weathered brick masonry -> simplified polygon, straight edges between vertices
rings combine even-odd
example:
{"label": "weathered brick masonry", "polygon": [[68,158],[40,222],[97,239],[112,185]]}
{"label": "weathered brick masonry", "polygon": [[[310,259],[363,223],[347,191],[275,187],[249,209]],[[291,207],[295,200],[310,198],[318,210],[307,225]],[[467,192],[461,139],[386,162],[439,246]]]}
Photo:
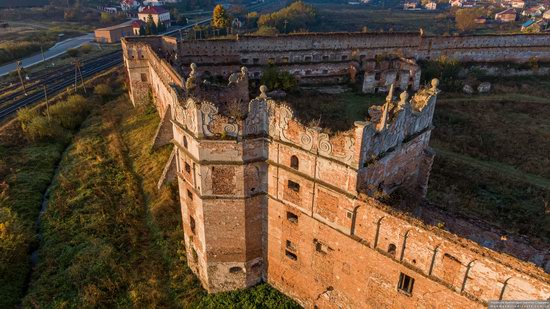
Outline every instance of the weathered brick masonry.
{"label": "weathered brick masonry", "polygon": [[[479,49],[494,50],[495,55],[485,55],[484,62],[504,54],[523,61],[534,55],[544,60],[550,60],[549,36],[458,37],[425,37],[409,34],[382,35],[366,34],[335,35],[327,34],[268,38],[246,37],[231,41],[226,46],[217,41],[177,42],[172,39],[153,37],[123,40],[124,56],[130,79],[130,95],[135,105],[140,104],[152,97],[161,117],[154,145],[175,144],[164,175],[168,180],[172,174],[178,181],[185,240],[189,264],[209,293],[248,287],[262,281],[268,282],[306,307],[331,308],[432,307],[459,308],[482,307],[490,300],[507,299],[548,299],[550,295],[550,276],[542,268],[550,269],[548,253],[513,240],[499,252],[479,245],[471,235],[458,235],[427,224],[378,201],[376,195],[404,188],[420,197],[426,192],[433,154],[428,145],[437,94],[437,81],[410,97],[404,92],[396,99],[391,89],[385,104],[369,109],[369,118],[347,131],[328,135],[321,128],[305,126],[286,104],[269,99],[264,88],[259,97],[249,101],[248,87],[254,68],[239,70],[243,50],[263,50],[266,56],[300,48],[314,54],[318,50],[353,50],[358,43],[367,46],[362,52],[380,53],[402,51],[406,57],[433,57],[445,53],[451,55],[477,44]],[[233,72],[226,87],[201,83],[202,64],[225,68],[225,76]],[[186,50],[196,50],[193,54],[204,54],[204,58],[188,58],[201,64],[192,68],[187,79],[182,78],[180,63],[175,61],[174,51],[182,62]],[[454,226],[468,226],[473,223],[455,219]],[[528,44],[536,45],[527,56],[521,54]],[[482,57],[483,53],[470,51],[471,57]],[[495,46],[507,45],[507,51]],[[522,248],[521,254],[510,248]]]}

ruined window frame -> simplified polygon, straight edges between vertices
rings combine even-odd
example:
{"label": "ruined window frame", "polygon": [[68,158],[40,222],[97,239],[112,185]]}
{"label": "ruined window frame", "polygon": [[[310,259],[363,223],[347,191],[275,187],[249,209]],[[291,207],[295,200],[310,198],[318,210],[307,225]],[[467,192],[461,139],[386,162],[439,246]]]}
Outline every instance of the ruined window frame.
{"label": "ruined window frame", "polygon": [[186,162],[185,161],[184,168],[186,172],[186,173],[191,174],[191,166]]}

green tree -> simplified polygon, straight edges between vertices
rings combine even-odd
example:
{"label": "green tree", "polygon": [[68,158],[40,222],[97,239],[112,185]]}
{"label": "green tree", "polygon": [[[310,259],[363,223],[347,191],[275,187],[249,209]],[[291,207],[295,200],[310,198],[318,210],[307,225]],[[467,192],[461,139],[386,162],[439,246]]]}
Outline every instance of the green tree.
{"label": "green tree", "polygon": [[112,17],[111,14],[110,14],[106,12],[102,12],[100,15],[100,19],[101,23],[110,23],[112,21]]}
{"label": "green tree", "polygon": [[151,14],[149,14],[147,18],[145,29],[145,34],[148,35],[153,35],[158,33],[158,30],[156,25]]}
{"label": "green tree", "polygon": [[261,26],[255,33],[256,35],[267,36],[273,36],[279,34],[279,32],[277,28],[269,26]]}
{"label": "green tree", "polygon": [[108,98],[113,95],[113,89],[107,84],[103,83],[96,86],[95,86],[94,90],[94,94],[95,94],[101,97],[104,101]]}
{"label": "green tree", "polygon": [[160,22],[159,22],[157,30],[158,33],[162,33],[166,31],[166,27],[164,23]]}
{"label": "green tree", "polygon": [[228,27],[229,25],[229,17],[221,4],[218,4],[214,9],[213,13],[212,22],[212,26],[215,28],[220,29],[224,29]]}
{"label": "green tree", "polygon": [[476,18],[482,15],[482,13],[479,9],[473,8],[466,8],[464,9],[458,9],[455,14],[455,22],[457,27],[461,32],[465,32],[473,30],[477,27],[475,20]]}
{"label": "green tree", "polygon": [[306,4],[301,1],[297,1],[278,11],[273,13],[260,16],[257,23],[259,27],[265,26],[276,27],[281,32],[286,33],[296,31],[303,31],[308,29],[316,20],[316,12],[313,6]]}
{"label": "green tree", "polygon": [[267,86],[271,90],[282,89],[280,90],[291,91],[296,89],[298,83],[296,79],[293,75],[286,71],[279,71],[275,65],[271,65],[264,70],[261,80],[262,84]]}

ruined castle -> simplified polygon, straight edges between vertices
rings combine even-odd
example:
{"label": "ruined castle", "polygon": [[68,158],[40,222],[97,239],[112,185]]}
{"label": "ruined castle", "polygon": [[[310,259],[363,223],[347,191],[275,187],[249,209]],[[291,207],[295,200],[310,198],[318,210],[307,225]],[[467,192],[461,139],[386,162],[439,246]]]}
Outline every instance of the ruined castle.
{"label": "ruined castle", "polygon": [[[129,77],[131,101],[137,106],[153,100],[161,119],[153,144],[157,147],[172,143],[174,147],[160,182],[175,180],[178,184],[188,264],[208,291],[213,293],[249,287],[264,280],[306,308],[409,308],[418,306],[456,308],[484,307],[492,300],[545,300],[550,298],[550,252],[536,249],[519,239],[501,240],[497,231],[487,230],[460,218],[445,218],[446,228],[435,227],[431,219],[446,216],[426,206],[421,215],[415,217],[380,201],[380,196],[404,189],[415,202],[425,195],[434,154],[428,145],[438,91],[437,79],[419,90],[419,70],[413,61],[445,55],[463,61],[489,62],[506,59],[522,62],[535,58],[542,61],[550,60],[550,35],[531,35],[448,37],[427,37],[417,34],[310,34],[267,37],[244,36],[229,40],[178,41],[167,37],[124,38],[123,42],[124,58]],[[261,85],[259,95],[252,99],[249,90],[267,65],[275,65],[294,74],[306,83],[337,83],[356,75],[365,93],[373,84],[367,81],[380,72],[369,70],[381,62],[390,82],[386,101],[369,109],[369,117],[343,132],[327,133],[323,128],[306,125],[287,104],[269,98],[266,87]],[[204,82],[204,76],[224,75],[225,85]]]}

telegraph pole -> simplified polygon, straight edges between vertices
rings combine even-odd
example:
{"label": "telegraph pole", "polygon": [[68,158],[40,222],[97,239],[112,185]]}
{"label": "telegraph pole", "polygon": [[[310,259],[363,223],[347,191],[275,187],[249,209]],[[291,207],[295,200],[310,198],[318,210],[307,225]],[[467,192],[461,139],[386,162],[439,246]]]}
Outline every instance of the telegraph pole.
{"label": "telegraph pole", "polygon": [[46,114],[49,122],[51,120],[50,117],[49,107],[49,103],[47,93],[47,88],[46,84],[43,84],[44,98],[45,96],[46,106]]}
{"label": "telegraph pole", "polygon": [[21,61],[17,61],[16,64],[16,68],[18,75],[20,81],[24,91],[25,96],[26,95],[28,95],[26,89],[24,81],[21,74],[22,68]]}
{"label": "telegraph pole", "polygon": [[74,89],[76,94],[78,82],[78,78],[80,75],[81,84],[84,91],[84,93],[86,93],[86,89],[84,83],[83,76],[81,70],[81,65],[79,60],[77,59],[76,58],[74,65],[75,63],[75,76]]}

